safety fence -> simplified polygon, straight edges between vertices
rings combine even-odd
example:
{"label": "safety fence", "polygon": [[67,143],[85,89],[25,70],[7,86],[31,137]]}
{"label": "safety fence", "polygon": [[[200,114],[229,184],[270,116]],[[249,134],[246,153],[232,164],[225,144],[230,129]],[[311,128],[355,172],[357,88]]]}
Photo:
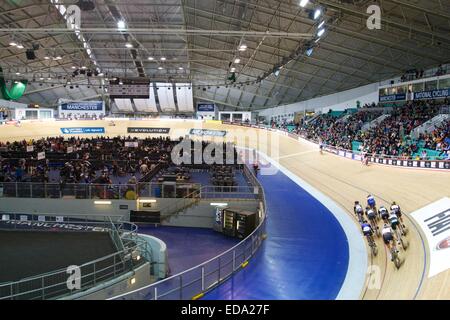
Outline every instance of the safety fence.
{"label": "safety fence", "polygon": [[146,241],[140,240],[137,234],[137,228],[135,224],[123,221],[117,216],[94,216],[84,215],[56,216],[52,214],[38,214],[12,213],[2,212],[0,216],[0,230],[15,230],[88,232],[108,232],[117,250],[111,254],[78,266],[80,278],[79,279],[80,287],[74,287],[68,286],[68,279],[70,275],[67,269],[62,269],[26,278],[19,281],[0,283],[0,300],[30,300],[55,299],[82,292],[94,287],[99,284],[125,274],[134,270],[146,262],[152,260],[151,251]]}
{"label": "safety fence", "polygon": [[132,292],[111,298],[121,300],[183,300],[200,298],[204,293],[222,283],[244,267],[249,263],[249,259],[257,252],[266,236],[265,232],[266,222],[266,204],[264,191],[257,179],[249,169],[245,167],[244,174],[255,184],[257,197],[260,201],[259,218],[259,224],[253,232],[235,246],[215,257],[205,262],[185,271]]}

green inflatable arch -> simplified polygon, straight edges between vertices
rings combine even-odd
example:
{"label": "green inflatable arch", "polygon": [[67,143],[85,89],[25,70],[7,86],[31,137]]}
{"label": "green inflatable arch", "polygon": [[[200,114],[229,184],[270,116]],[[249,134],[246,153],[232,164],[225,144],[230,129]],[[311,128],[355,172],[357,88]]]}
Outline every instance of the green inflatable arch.
{"label": "green inflatable arch", "polygon": [[6,83],[6,82],[3,76],[3,71],[1,67],[0,70],[0,90],[2,95],[5,100],[17,100],[22,97],[26,89],[28,80],[21,80],[16,83],[13,84],[10,89],[7,88]]}

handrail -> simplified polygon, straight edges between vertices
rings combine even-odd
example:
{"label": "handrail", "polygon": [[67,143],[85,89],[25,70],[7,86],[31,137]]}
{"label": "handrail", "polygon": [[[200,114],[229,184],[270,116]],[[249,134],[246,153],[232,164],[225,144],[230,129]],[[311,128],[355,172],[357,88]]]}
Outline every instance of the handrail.
{"label": "handrail", "polygon": [[[117,247],[118,251],[85,263],[79,266],[80,270],[93,265],[94,272],[83,276],[84,277],[94,276],[94,286],[95,284],[95,276],[109,268],[114,268],[114,275],[116,275],[116,265],[125,263],[124,258],[128,256],[137,250],[145,257],[150,257],[146,241],[138,241],[137,233],[138,227],[133,223],[122,220],[123,216],[95,216],[98,218],[107,218],[103,221],[97,221],[87,220],[88,217],[92,218],[92,215],[75,215],[63,216],[63,218],[74,218],[76,219],[83,218],[87,219],[83,221],[64,221],[60,222],[54,221],[40,221],[34,218],[41,216],[56,218],[58,214],[44,214],[0,212],[0,214],[12,215],[16,218],[21,215],[31,216],[31,220],[26,220],[38,223],[51,223],[73,225],[101,226],[106,227],[104,232],[115,233],[117,237],[111,237]],[[63,268],[11,282],[0,283],[0,288],[10,292],[10,295],[0,295],[0,299],[11,299],[36,292],[48,290],[63,285],[65,281],[54,284],[45,285],[46,280],[58,279],[58,275],[66,274],[66,269]],[[27,291],[13,293],[13,288],[17,288],[19,284],[28,284],[29,288],[35,286],[33,280],[42,279],[39,283],[38,287]],[[108,262],[108,266],[102,266],[103,269],[99,270],[96,267],[97,263]],[[24,221],[12,219],[0,220],[2,222],[10,221],[17,222],[24,222]],[[123,242],[122,239],[132,240],[126,246]],[[109,264],[109,259],[113,259],[113,263]],[[82,288],[83,291],[91,287],[90,285],[86,288]],[[44,298],[37,293],[37,298]],[[49,294],[53,295],[58,292],[52,292]],[[130,264],[131,271],[133,264]],[[125,229],[125,225],[130,226]]]}
{"label": "handrail", "polygon": [[[265,226],[267,213],[267,209],[264,190],[257,179],[249,169],[247,172],[257,184],[259,190],[258,195],[261,202],[262,218],[253,232],[234,246],[229,249],[210,259],[193,267],[159,281],[146,286],[142,288],[131,291],[127,293],[112,297],[107,300],[126,299],[137,293],[143,293],[150,289],[157,289],[161,285],[177,278],[181,278],[184,276],[197,269],[202,269],[202,274],[204,271],[204,267],[210,263],[215,261],[219,261],[219,270],[220,268],[220,259],[224,257],[231,252],[235,253],[238,248],[244,247],[244,251],[246,249],[246,245],[248,241],[258,234],[262,237],[265,230]],[[202,288],[206,291],[217,285],[226,278],[221,278],[212,287]],[[227,275],[227,278],[239,270],[239,268],[235,269],[233,269],[231,273]],[[256,251],[252,249],[252,253],[247,258],[247,260],[251,258]],[[180,283],[180,290],[184,289],[183,288]],[[258,243],[257,250],[261,243]],[[154,299],[157,299],[156,294]],[[204,280],[203,275],[202,276],[202,280]],[[171,291],[176,289],[172,289]]]}

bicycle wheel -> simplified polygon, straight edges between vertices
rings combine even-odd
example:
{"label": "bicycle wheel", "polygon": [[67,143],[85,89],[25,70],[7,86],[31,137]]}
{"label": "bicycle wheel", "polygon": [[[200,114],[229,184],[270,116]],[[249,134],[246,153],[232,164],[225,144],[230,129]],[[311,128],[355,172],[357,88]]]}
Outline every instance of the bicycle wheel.
{"label": "bicycle wheel", "polygon": [[374,242],[371,246],[373,256],[377,256],[378,252],[378,249],[375,243]]}
{"label": "bicycle wheel", "polygon": [[397,255],[394,259],[394,263],[397,269],[399,269],[401,265],[401,262],[398,256]]}
{"label": "bicycle wheel", "polygon": [[405,239],[401,238],[400,240],[401,242],[402,248],[406,251],[409,246],[409,242]]}

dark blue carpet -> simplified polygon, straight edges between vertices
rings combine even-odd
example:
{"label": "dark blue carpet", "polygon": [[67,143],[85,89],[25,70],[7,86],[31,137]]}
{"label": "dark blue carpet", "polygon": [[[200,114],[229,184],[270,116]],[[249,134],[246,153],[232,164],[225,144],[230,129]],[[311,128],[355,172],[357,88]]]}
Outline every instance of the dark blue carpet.
{"label": "dark blue carpet", "polygon": [[238,243],[238,239],[227,237],[220,233],[216,232],[211,229],[199,228],[175,227],[160,226],[162,227],[139,226],[139,233],[150,235],[160,239],[166,243],[168,250],[168,258],[171,274],[175,274],[183,271],[200,264],[216,256],[232,247]]}
{"label": "dark blue carpet", "polygon": [[250,261],[249,265],[222,284],[205,295],[204,299],[236,300],[241,299],[335,299],[338,294],[343,283],[348,269],[349,250],[346,236],[343,229],[333,215],[328,209],[295,183],[279,171],[276,175],[259,177],[265,191],[269,214],[267,225],[267,238],[260,249]]}

